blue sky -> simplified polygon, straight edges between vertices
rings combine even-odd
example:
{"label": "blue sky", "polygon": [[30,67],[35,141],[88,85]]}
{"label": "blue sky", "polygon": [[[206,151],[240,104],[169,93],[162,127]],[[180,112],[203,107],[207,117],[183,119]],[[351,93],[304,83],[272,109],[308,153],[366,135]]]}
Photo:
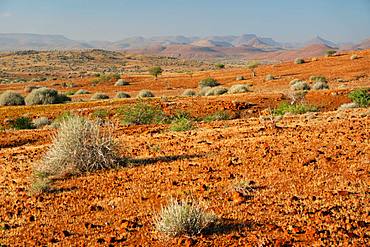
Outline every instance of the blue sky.
{"label": "blue sky", "polygon": [[247,33],[254,33],[260,36],[271,37],[279,41],[299,42],[304,41],[318,35],[337,42],[354,41],[356,42],[370,37],[370,0],[263,0],[120,0],[0,0],[0,33],[23,33],[62,34],[71,39],[86,40],[118,40],[126,37],[137,36],[177,35],[196,36],[219,35],[237,35]]}

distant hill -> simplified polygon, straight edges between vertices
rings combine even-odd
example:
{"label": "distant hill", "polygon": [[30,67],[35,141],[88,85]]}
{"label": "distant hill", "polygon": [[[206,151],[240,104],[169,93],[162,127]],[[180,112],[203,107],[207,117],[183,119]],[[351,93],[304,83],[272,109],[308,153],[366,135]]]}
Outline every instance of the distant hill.
{"label": "distant hill", "polygon": [[94,48],[90,44],[82,42],[71,40],[61,35],[51,35],[29,34],[15,34],[11,33],[1,34],[0,32],[0,51],[23,50],[50,50],[57,49],[64,50],[83,49]]}
{"label": "distant hill", "polygon": [[197,59],[229,58],[244,59],[285,60],[293,59],[296,57],[302,57],[319,56],[324,54],[326,50],[332,49],[349,50],[370,48],[370,39],[365,40],[359,44],[337,44],[318,36],[304,43],[281,43],[267,37],[260,37],[254,34],[246,34],[238,36],[233,35],[200,37],[172,36],[140,37],[140,36],[127,38],[113,42],[100,40],[96,41],[84,42],[72,40],[60,35],[20,34],[0,34],[0,51],[31,50],[48,50],[101,49],[115,51],[125,50],[133,53],[180,57],[184,58]]}

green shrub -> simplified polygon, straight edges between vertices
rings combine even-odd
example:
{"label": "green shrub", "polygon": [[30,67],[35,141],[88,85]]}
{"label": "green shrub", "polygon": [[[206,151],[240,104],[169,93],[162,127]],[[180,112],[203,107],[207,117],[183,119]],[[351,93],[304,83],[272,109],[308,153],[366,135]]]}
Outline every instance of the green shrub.
{"label": "green shrub", "polygon": [[118,74],[98,74],[100,75],[96,78],[92,80],[92,83],[96,84],[100,83],[116,81],[120,79],[121,76]]}
{"label": "green shrub", "polygon": [[268,81],[274,80],[275,78],[273,75],[269,74],[267,76],[266,74],[265,80]]}
{"label": "green shrub", "polygon": [[51,125],[51,127],[55,128],[59,128],[61,123],[68,120],[70,118],[75,117],[77,116],[72,113],[68,111],[67,111],[65,112],[64,112],[58,116],[54,119]]}
{"label": "green shrub", "polygon": [[215,63],[215,67],[219,69],[224,69],[225,67],[225,65],[221,63],[217,63],[216,65]]}
{"label": "green shrub", "polygon": [[20,117],[10,121],[10,127],[18,130],[27,129],[34,129],[34,127],[30,118],[26,117]]}
{"label": "green shrub", "polygon": [[277,108],[273,109],[272,113],[275,115],[283,115],[286,113],[299,114],[303,114],[307,112],[314,112],[318,111],[318,108],[314,106],[303,104],[304,103],[298,104],[290,104],[286,102],[281,102]]}
{"label": "green shrub", "polygon": [[98,100],[109,99],[109,96],[103,93],[96,93],[92,95],[91,100]]}
{"label": "green shrub", "polygon": [[124,86],[129,85],[129,82],[122,80],[124,79],[119,79],[115,84],[115,86]]}
{"label": "green shrub", "polygon": [[96,109],[92,114],[93,117],[96,118],[103,119],[107,117],[108,117],[109,113],[106,109]]}
{"label": "green shrub", "polygon": [[310,90],[310,86],[308,85],[309,84],[303,81],[297,81],[297,82],[292,85],[291,84],[291,89],[295,91],[304,90]]}
{"label": "green shrub", "polygon": [[242,84],[237,84],[232,86],[231,86],[228,91],[228,94],[235,94],[248,92],[250,91],[248,85]]}
{"label": "green shrub", "polygon": [[90,92],[84,89],[80,89],[74,93],[76,94],[75,95],[91,94],[90,93]]}
{"label": "green shrub", "polygon": [[65,95],[61,94],[60,94],[55,90],[44,87],[42,88],[34,89],[26,96],[25,101],[26,105],[37,105],[50,104],[54,104],[63,103],[67,101],[70,101],[71,99]]}
{"label": "green shrub", "polygon": [[149,69],[149,74],[153,76],[155,76],[155,78],[157,78],[159,74],[160,75],[161,75],[163,71],[161,67],[157,66],[153,67]]}
{"label": "green shrub", "polygon": [[0,105],[3,106],[10,106],[19,105],[23,105],[25,104],[24,97],[15,91],[8,90],[0,94]]}
{"label": "green shrub", "polygon": [[231,119],[231,118],[230,114],[226,111],[218,111],[214,113],[203,118],[205,119],[202,119],[206,122],[219,121],[223,120],[227,120]]}
{"label": "green shrub", "polygon": [[327,82],[327,81],[326,77],[322,76],[310,76],[309,80],[312,82]]}
{"label": "green shrub", "polygon": [[336,51],[334,50],[327,50],[326,52],[325,50],[325,55],[328,57],[330,57],[336,54]]}
{"label": "green shrub", "polygon": [[33,120],[32,123],[34,127],[38,129],[48,125],[51,123],[49,119],[46,117],[40,117],[38,118]]}
{"label": "green shrub", "polygon": [[130,105],[126,106],[123,107],[118,110],[118,113],[121,117],[121,123],[125,125],[135,124],[139,125],[144,124],[158,124],[163,122],[167,119],[164,113],[160,107],[153,106],[146,104],[142,102],[139,102],[134,105]]}
{"label": "green shrub", "polygon": [[215,96],[225,94],[228,92],[228,89],[224,87],[220,86],[216,86],[218,87],[213,87],[208,90],[205,94],[205,96]]}
{"label": "green shrub", "polygon": [[116,94],[116,98],[130,98],[131,96],[127,93],[123,92],[119,92]]}
{"label": "green shrub", "polygon": [[305,63],[304,59],[300,58],[296,58],[294,62],[296,64],[301,64]]}
{"label": "green shrub", "polygon": [[61,123],[58,133],[54,136],[52,145],[51,146],[44,157],[41,164],[36,168],[36,172],[44,174],[47,176],[58,176],[77,173],[80,172],[90,172],[100,169],[109,168],[117,166],[118,159],[116,153],[116,145],[112,138],[109,134],[101,132],[97,124],[80,117],[71,117]]}
{"label": "green shrub", "polygon": [[322,81],[317,81],[313,84],[312,89],[316,90],[329,89],[329,87],[327,83]]}
{"label": "green shrub", "polygon": [[182,94],[182,96],[196,96],[196,91],[191,89],[186,89]]}
{"label": "green shrub", "polygon": [[142,90],[138,93],[137,97],[140,98],[155,97],[155,96],[151,91],[147,90]]}
{"label": "green shrub", "polygon": [[370,98],[369,89],[357,89],[349,93],[348,97],[354,102],[358,104],[361,107],[368,107],[370,102]]}
{"label": "green shrub", "polygon": [[70,90],[72,91],[68,91],[64,93],[64,95],[69,96],[75,95],[74,94],[78,91],[74,90]]}
{"label": "green shrub", "polygon": [[174,237],[184,235],[191,236],[199,234],[204,230],[209,227],[216,222],[217,218],[212,212],[209,213],[205,211],[204,207],[202,207],[200,203],[195,201],[179,201],[172,199],[167,206],[162,208],[159,214],[155,219],[155,226],[158,231],[163,233],[169,236]]}
{"label": "green shrub", "polygon": [[193,124],[192,120],[191,120],[187,117],[182,117],[174,119],[171,123],[170,130],[175,131],[187,131],[193,128]]}
{"label": "green shrub", "polygon": [[199,82],[199,84],[200,88],[209,87],[215,87],[220,85],[220,83],[216,80],[213,78],[209,77],[209,78],[204,79]]}

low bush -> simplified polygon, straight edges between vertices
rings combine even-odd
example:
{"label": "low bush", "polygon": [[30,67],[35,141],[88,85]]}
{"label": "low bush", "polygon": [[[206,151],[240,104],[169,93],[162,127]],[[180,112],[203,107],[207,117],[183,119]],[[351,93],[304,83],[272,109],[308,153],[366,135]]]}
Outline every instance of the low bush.
{"label": "low bush", "polygon": [[59,176],[84,172],[91,172],[100,169],[109,168],[117,166],[118,159],[116,153],[116,145],[112,138],[109,134],[101,132],[98,125],[81,117],[74,116],[67,119],[61,123],[58,133],[54,136],[52,145],[51,146],[44,157],[40,166],[36,167],[36,172],[44,175],[45,177],[50,176]]}
{"label": "low bush", "polygon": [[151,91],[147,90],[142,90],[138,93],[137,97],[140,98],[142,98],[155,97],[155,96]]}
{"label": "low bush", "polygon": [[91,100],[100,100],[109,99],[109,96],[103,93],[96,93],[92,95]]}
{"label": "low bush", "polygon": [[25,92],[29,93],[35,89],[37,89],[41,87],[39,86],[26,86],[24,89]]}
{"label": "low bush", "polygon": [[40,117],[38,118],[33,120],[32,123],[34,127],[38,129],[48,125],[52,122],[46,117]]}
{"label": "low bush", "polygon": [[199,96],[205,96],[207,92],[212,88],[210,87],[205,87],[201,88],[199,92]]}
{"label": "low bush", "polygon": [[213,87],[208,90],[205,94],[205,96],[215,96],[225,94],[228,92],[228,89],[224,87],[220,86],[216,86],[218,87]]}
{"label": "low bush", "polygon": [[349,103],[346,103],[341,105],[338,109],[339,110],[344,110],[349,109],[358,108],[359,106],[357,103],[353,102]]}
{"label": "low bush", "polygon": [[216,80],[213,78],[209,77],[209,78],[204,79],[199,82],[199,84],[200,88],[209,87],[215,87],[220,85],[220,83]]}
{"label": "low bush", "polygon": [[307,112],[314,112],[318,111],[318,108],[315,106],[307,105],[302,103],[298,104],[290,104],[286,102],[281,102],[277,108],[273,109],[272,113],[275,115],[283,115],[286,113],[299,114],[303,114]]}
{"label": "low bush", "polygon": [[187,117],[180,117],[175,119],[171,122],[170,129],[172,131],[187,131],[193,128],[193,124],[192,120],[191,120]]}
{"label": "low bush", "polygon": [[69,96],[76,95],[74,94],[78,91],[74,90],[70,90],[72,91],[68,91],[64,93],[64,95]]}
{"label": "low bush", "polygon": [[0,105],[3,106],[8,106],[23,105],[25,104],[24,97],[15,91],[8,90],[0,94]]}
{"label": "low bush", "polygon": [[15,119],[10,121],[10,127],[18,130],[27,129],[34,129],[34,127],[30,118],[26,117],[19,117]]}
{"label": "low bush", "polygon": [[26,105],[37,105],[50,104],[54,104],[63,103],[67,101],[70,101],[71,99],[65,95],[61,94],[60,94],[55,90],[44,87],[42,88],[34,89],[26,96],[25,101]]}
{"label": "low bush", "polygon": [[298,82],[302,81],[298,79],[294,79],[290,81],[289,85],[291,86]]}
{"label": "low bush", "polygon": [[273,75],[269,74],[267,76],[266,74],[265,80],[268,81],[274,80],[275,78]]}
{"label": "low bush", "polygon": [[357,89],[349,93],[348,97],[355,103],[359,105],[361,107],[368,107],[370,103],[370,98],[369,89],[365,88],[367,89]]}
{"label": "low bush", "polygon": [[179,201],[172,199],[167,206],[162,208],[158,216],[154,220],[156,229],[160,232],[172,237],[180,236],[182,235],[191,236],[199,234],[204,230],[209,227],[216,222],[217,218],[213,212],[208,213],[200,203],[195,201]]}
{"label": "low bush", "polygon": [[351,55],[350,59],[353,60],[355,60],[359,58],[358,55],[354,54],[352,55]]}
{"label": "low bush", "polygon": [[163,122],[167,119],[163,111],[160,107],[149,105],[142,102],[139,102],[134,105],[130,105],[122,107],[123,108],[118,109],[118,113],[121,117],[121,123],[125,125],[129,125],[134,124],[132,125],[151,124],[158,124]]}
{"label": "low bush", "polygon": [[197,94],[195,90],[190,89],[186,89],[182,94],[182,96],[196,96],[196,94]]}
{"label": "low bush", "polygon": [[116,94],[116,98],[130,98],[131,96],[127,93],[123,92],[119,92]]}
{"label": "low bush", "polygon": [[90,93],[90,92],[84,89],[80,89],[74,93],[76,94],[75,95],[91,94]]}
{"label": "low bush", "polygon": [[322,81],[317,81],[312,85],[312,89],[316,90],[329,89],[329,87],[327,83]]}
{"label": "low bush", "polygon": [[245,80],[245,77],[243,76],[237,76],[236,79],[236,81],[240,81]]}
{"label": "low bush", "polygon": [[115,86],[124,86],[129,85],[129,82],[122,80],[124,79],[119,79],[115,84]]}
{"label": "low bush", "polygon": [[300,58],[296,58],[294,61],[295,64],[303,64],[305,62],[304,59]]}
{"label": "low bush", "polygon": [[92,114],[93,117],[96,118],[103,119],[107,117],[108,117],[109,113],[106,109],[96,109]]}
{"label": "low bush", "polygon": [[325,50],[325,55],[328,57],[330,57],[336,54],[336,51],[334,50],[327,50],[326,52]]}
{"label": "low bush", "polygon": [[122,77],[118,74],[98,74],[98,77],[92,80],[92,83],[95,84],[107,82],[111,82],[119,80]]}
{"label": "low bush", "polygon": [[215,67],[219,69],[224,69],[225,67],[225,65],[221,63],[217,63],[216,65],[215,63]]}
{"label": "low bush", "polygon": [[312,82],[327,82],[327,81],[326,77],[322,76],[310,76],[309,80]]}
{"label": "low bush", "polygon": [[291,86],[291,90],[297,91],[302,90],[310,90],[310,87],[308,83],[303,81],[298,81],[292,85]]}
{"label": "low bush", "polygon": [[235,94],[248,92],[250,91],[248,85],[242,84],[237,84],[232,86],[231,86],[228,91],[228,94]]}

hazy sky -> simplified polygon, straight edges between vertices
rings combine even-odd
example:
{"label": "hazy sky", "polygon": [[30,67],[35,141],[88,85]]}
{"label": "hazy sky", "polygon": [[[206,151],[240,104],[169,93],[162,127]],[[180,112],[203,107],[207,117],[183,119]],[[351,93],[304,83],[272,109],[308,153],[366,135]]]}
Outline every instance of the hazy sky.
{"label": "hazy sky", "polygon": [[71,39],[86,40],[118,40],[126,37],[137,36],[177,35],[196,36],[219,35],[237,35],[247,33],[254,33],[260,36],[271,37],[279,41],[304,41],[318,35],[337,42],[350,41],[359,41],[370,37],[370,0],[247,0],[0,0],[0,33],[21,33],[62,34]]}

